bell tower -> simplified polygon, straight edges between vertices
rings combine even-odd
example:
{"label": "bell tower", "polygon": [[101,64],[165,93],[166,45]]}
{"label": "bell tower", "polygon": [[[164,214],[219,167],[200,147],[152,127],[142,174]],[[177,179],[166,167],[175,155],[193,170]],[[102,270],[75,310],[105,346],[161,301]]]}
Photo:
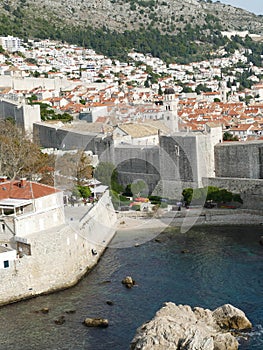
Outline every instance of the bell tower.
{"label": "bell tower", "polygon": [[176,96],[175,92],[173,88],[166,88],[164,92],[164,102],[165,114],[165,118],[164,118],[167,124],[167,125],[173,133],[178,131],[178,115],[177,110],[178,100]]}

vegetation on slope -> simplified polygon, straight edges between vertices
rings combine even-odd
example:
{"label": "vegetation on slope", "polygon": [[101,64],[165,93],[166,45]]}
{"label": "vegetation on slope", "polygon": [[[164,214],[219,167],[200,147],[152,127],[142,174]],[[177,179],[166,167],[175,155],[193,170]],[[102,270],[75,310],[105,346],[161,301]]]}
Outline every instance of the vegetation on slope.
{"label": "vegetation on slope", "polygon": [[[263,53],[262,43],[255,43],[250,39],[243,40],[237,36],[233,42],[222,36],[221,31],[224,30],[221,19],[216,9],[212,15],[211,10],[220,4],[209,4],[205,2],[202,6],[210,6],[209,12],[206,7],[200,9],[200,20],[196,16],[192,16],[198,8],[181,5],[176,1],[138,0],[108,1],[103,12],[100,3],[93,10],[91,2],[82,2],[83,13],[87,12],[87,16],[91,16],[89,11],[93,11],[95,17],[103,14],[107,17],[105,21],[101,20],[99,24],[94,24],[90,21],[83,22],[78,11],[78,7],[74,7],[70,25],[68,17],[62,21],[51,8],[45,7],[45,0],[40,6],[37,18],[36,13],[32,16],[35,5],[28,0],[20,0],[13,7],[5,3],[4,10],[0,16],[0,35],[14,35],[26,40],[32,38],[60,40],[93,49],[97,52],[116,59],[127,60],[127,53],[133,49],[138,52],[149,53],[168,62],[186,63],[210,58],[211,53],[224,46],[228,52],[238,47],[243,46],[250,49],[253,47],[253,53],[250,57],[251,61],[261,62],[259,55]],[[123,24],[121,31],[118,26],[109,27],[114,15],[110,15],[110,6],[114,6],[116,15]],[[133,27],[126,25],[130,19],[129,14],[139,18],[141,15],[143,20],[132,23]],[[60,1],[56,0],[51,6],[60,6]],[[167,19],[164,23],[163,15],[167,12]],[[158,4],[158,12],[155,11]]]}

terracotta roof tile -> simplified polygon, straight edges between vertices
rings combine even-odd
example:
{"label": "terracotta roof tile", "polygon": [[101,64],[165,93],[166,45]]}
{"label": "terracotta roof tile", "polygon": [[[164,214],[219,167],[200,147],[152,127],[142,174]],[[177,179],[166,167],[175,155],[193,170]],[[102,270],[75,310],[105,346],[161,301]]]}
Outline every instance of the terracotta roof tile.
{"label": "terracotta roof tile", "polygon": [[0,184],[0,199],[12,198],[13,199],[31,199],[40,198],[60,191],[56,189],[53,187],[29,181],[25,181],[25,182],[22,187],[22,185],[21,181],[16,180],[14,181],[8,181],[1,183]]}

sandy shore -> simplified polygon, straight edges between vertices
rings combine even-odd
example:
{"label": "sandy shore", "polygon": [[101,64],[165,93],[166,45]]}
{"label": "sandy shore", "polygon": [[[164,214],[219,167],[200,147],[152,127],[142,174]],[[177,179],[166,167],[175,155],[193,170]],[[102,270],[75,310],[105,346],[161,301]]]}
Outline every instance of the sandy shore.
{"label": "sandy shore", "polygon": [[252,225],[263,224],[263,211],[256,211],[240,209],[235,210],[227,209],[205,210],[201,208],[186,210],[179,212],[163,212],[152,217],[145,215],[129,212],[120,212],[118,215],[118,223],[117,230],[128,230],[152,228],[163,228],[169,226],[181,226],[185,224],[202,225],[202,224],[209,225],[219,224],[226,225]]}
{"label": "sandy shore", "polygon": [[169,227],[178,227],[183,234],[193,227],[197,225],[213,226],[218,225],[262,225],[262,234],[263,232],[263,212],[237,209],[239,210],[220,209],[214,210],[204,210],[201,208],[195,208],[197,209],[185,210],[178,212],[160,213],[159,217],[149,217],[149,216],[134,212],[122,212],[118,213],[117,233],[110,245],[115,248],[122,248],[139,245],[155,238],[166,229]]}

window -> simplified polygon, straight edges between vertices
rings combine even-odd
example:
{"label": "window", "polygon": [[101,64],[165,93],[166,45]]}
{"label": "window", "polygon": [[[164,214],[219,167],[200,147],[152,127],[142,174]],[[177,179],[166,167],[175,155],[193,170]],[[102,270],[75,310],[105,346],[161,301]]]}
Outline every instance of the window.
{"label": "window", "polygon": [[173,146],[175,147],[175,155],[178,156],[180,155],[180,149],[178,145]]}
{"label": "window", "polygon": [[8,268],[9,266],[9,261],[7,260],[3,262],[4,264],[4,268]]}

